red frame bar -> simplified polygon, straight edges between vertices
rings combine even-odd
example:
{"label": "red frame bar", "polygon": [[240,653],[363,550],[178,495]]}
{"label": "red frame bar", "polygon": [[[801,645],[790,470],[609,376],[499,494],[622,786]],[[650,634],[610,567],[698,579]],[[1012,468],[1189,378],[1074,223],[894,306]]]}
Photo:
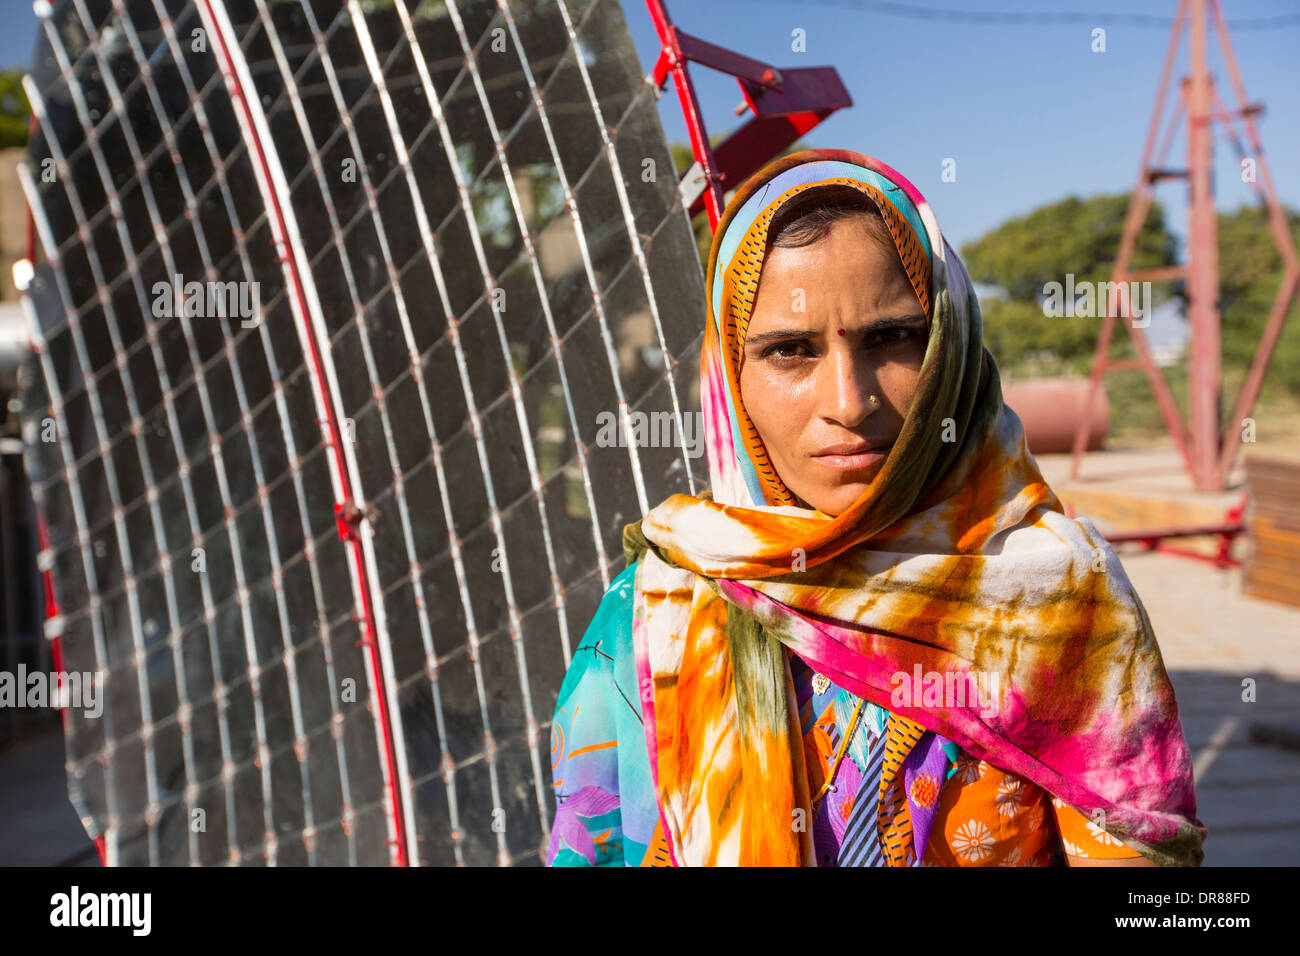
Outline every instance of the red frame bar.
{"label": "red frame bar", "polygon": [[[46,622],[59,616],[61,612],[57,597],[52,569],[46,568],[41,571],[41,575],[45,601],[45,611],[44,618]],[[30,207],[24,202],[25,226],[25,259],[35,269],[37,253],[37,239],[34,216]],[[47,553],[50,546],[48,528],[42,508],[35,508],[37,523],[37,544],[42,554]],[[57,634],[50,637],[52,666],[57,674],[64,671],[61,636]],[[107,865],[105,836],[101,833],[92,840],[102,867]],[[29,118],[29,140],[38,131],[39,123],[34,111]],[[60,719],[63,732],[67,736],[67,715],[62,707],[60,695]]]}
{"label": "red frame bar", "polygon": [[[1221,568],[1240,566],[1241,562],[1230,556],[1231,542],[1245,530],[1240,519],[1234,522],[1230,520],[1222,524],[1199,527],[1172,527],[1148,529],[1118,533],[1107,538],[1110,544],[1135,543],[1143,545],[1144,549],[1207,562]],[[1211,556],[1184,548],[1172,546],[1162,543],[1169,538],[1191,537],[1203,535],[1221,535],[1217,555]]]}
{"label": "red frame bar", "polygon": [[[1266,205],[1270,230],[1286,267],[1266,325],[1229,423],[1229,434],[1223,445],[1218,463],[1220,481],[1226,480],[1237,448],[1230,438],[1253,407],[1286,318],[1300,288],[1300,259],[1275,190],[1255,120],[1262,106],[1249,103],[1219,3],[1215,2],[1211,7],[1228,74],[1238,101],[1252,157],[1256,159],[1257,175],[1256,187]],[[1227,124],[1235,140],[1236,125],[1229,119]]]}
{"label": "red frame bar", "polygon": [[[348,543],[360,585],[361,608],[358,617],[363,629],[362,644],[365,648],[372,673],[375,712],[385,744],[382,754],[385,770],[384,788],[394,819],[396,838],[394,842],[394,866],[409,866],[404,811],[396,778],[395,744],[377,641],[377,632],[370,594],[370,583],[361,543],[355,532],[357,518],[349,472],[342,451],[342,434],[337,413],[326,387],[320,348],[309,320],[301,323],[305,339],[309,344],[309,369],[327,418],[331,456],[343,494],[343,501],[334,505],[340,538]],[[243,113],[245,127],[252,134],[247,144],[263,183],[271,183],[268,160],[256,135],[256,127],[236,69],[219,30],[213,30],[213,47],[234,106]],[[298,304],[297,315],[307,317],[309,313],[296,261],[290,248],[280,196],[268,188],[271,204],[267,211],[269,220],[275,227],[276,242],[285,252],[282,262],[291,279],[291,291]],[[207,23],[215,20],[211,0],[200,0],[207,13]]]}
{"label": "red frame bar", "polygon": [[[1200,526],[1164,527],[1118,532],[1106,538],[1111,545],[1130,542],[1142,544],[1146,549],[1211,563],[1220,568],[1240,566],[1241,562],[1229,555],[1233,540],[1245,531],[1243,517],[1251,496],[1245,494],[1239,504],[1230,509],[1223,523]],[[1162,544],[1166,538],[1220,535],[1220,542],[1217,555],[1211,556],[1183,548]]]}
{"label": "red frame bar", "polygon": [[1216,471],[1220,437],[1219,409],[1222,380],[1218,292],[1217,222],[1213,188],[1213,127],[1211,117],[1211,79],[1208,67],[1205,2],[1191,0],[1191,69],[1188,109],[1189,230],[1189,274],[1185,284],[1190,296],[1191,354],[1188,403],[1191,435],[1191,471],[1198,490],[1219,490],[1224,486]]}
{"label": "red frame bar", "polygon": [[[702,168],[706,183],[703,195],[691,203],[688,213],[693,217],[703,209],[708,213],[711,230],[715,230],[724,210],[724,190],[734,187],[835,111],[854,104],[834,67],[791,68],[783,70],[685,33],[673,24],[663,0],[645,0],[661,43],[661,51],[651,75],[657,87],[662,88],[671,74],[680,101],[694,156]],[[691,61],[736,77],[752,118],[715,148],[710,145],[699,103],[687,69]]]}

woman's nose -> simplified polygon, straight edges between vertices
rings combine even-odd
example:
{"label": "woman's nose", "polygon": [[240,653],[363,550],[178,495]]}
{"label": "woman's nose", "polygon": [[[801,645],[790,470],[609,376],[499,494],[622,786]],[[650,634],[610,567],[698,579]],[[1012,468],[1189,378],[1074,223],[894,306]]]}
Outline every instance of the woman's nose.
{"label": "woman's nose", "polygon": [[819,384],[819,405],[823,416],[836,422],[846,428],[853,428],[880,406],[870,399],[877,388],[875,369],[868,356],[857,350],[837,343],[823,360]]}

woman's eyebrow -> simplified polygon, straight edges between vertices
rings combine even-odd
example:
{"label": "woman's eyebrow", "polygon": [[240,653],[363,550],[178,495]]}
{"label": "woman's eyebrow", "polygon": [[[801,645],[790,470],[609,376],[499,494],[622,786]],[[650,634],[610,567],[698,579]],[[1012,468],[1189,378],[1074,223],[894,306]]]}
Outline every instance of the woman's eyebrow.
{"label": "woman's eyebrow", "polygon": [[[918,313],[905,316],[883,318],[852,328],[855,333],[862,334],[878,332],[896,328],[909,328],[925,323],[926,319],[924,315]],[[746,345],[760,345],[776,341],[802,340],[812,338],[819,334],[817,330],[805,329],[787,329],[770,331],[746,336]]]}

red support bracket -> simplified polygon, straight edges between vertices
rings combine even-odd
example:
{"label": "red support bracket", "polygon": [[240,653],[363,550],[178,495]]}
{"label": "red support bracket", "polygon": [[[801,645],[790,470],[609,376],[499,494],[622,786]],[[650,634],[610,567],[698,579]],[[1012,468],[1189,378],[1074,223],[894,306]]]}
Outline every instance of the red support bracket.
{"label": "red support bracket", "polygon": [[[699,167],[699,195],[690,197],[691,184],[683,184],[683,199],[692,217],[704,210],[708,212],[711,228],[715,229],[724,209],[724,191],[735,187],[835,111],[853,105],[852,99],[834,67],[778,68],[711,43],[680,30],[671,21],[663,0],[646,0],[662,46],[651,77],[660,89],[671,75],[680,100],[694,156]],[[752,112],[752,118],[715,148],[710,143],[687,66],[691,61],[736,77],[745,99],[736,112]]]}
{"label": "red support bracket", "polygon": [[[1244,532],[1244,514],[1249,501],[1249,494],[1245,494],[1239,503],[1228,511],[1223,522],[1204,526],[1160,527],[1118,532],[1107,536],[1109,544],[1134,543],[1139,544],[1146,549],[1207,562],[1221,568],[1238,566],[1242,563],[1231,556],[1231,547],[1235,538]],[[1203,536],[1217,535],[1220,539],[1217,551],[1213,556],[1190,550],[1165,544],[1165,539]]]}

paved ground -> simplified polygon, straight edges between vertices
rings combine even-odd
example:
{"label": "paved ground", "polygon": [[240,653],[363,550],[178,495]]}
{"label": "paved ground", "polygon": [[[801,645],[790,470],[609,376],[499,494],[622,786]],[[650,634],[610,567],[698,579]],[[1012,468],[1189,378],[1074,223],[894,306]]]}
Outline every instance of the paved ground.
{"label": "paved ground", "polygon": [[[1123,553],[1123,563],[1148,610],[1177,693],[1184,730],[1195,761],[1199,817],[1209,830],[1205,865],[1300,865],[1300,751],[1251,741],[1251,728],[1256,722],[1300,724],[1300,610],[1242,596],[1238,571],[1221,571],[1200,562],[1154,553]],[[99,865],[68,800],[63,773],[63,742],[53,721],[41,735],[25,737],[20,745],[0,754],[0,865],[46,865],[70,862],[75,865]],[[1255,702],[1243,702],[1243,679],[1255,681]]]}
{"label": "paved ground", "polygon": [[64,768],[64,744],[59,721],[50,721],[25,729],[17,744],[0,753],[0,866],[100,866],[99,859],[68,798]]}
{"label": "paved ground", "polygon": [[[1154,553],[1124,553],[1121,560],[1147,608],[1177,694],[1184,731],[1195,762],[1199,819],[1209,828],[1205,865],[1300,865],[1300,751],[1251,741],[1253,724],[1289,724],[1300,733],[1300,609],[1246,597],[1241,593],[1239,571],[1220,571],[1205,563]],[[1255,702],[1243,702],[1243,680],[1254,680]]]}

